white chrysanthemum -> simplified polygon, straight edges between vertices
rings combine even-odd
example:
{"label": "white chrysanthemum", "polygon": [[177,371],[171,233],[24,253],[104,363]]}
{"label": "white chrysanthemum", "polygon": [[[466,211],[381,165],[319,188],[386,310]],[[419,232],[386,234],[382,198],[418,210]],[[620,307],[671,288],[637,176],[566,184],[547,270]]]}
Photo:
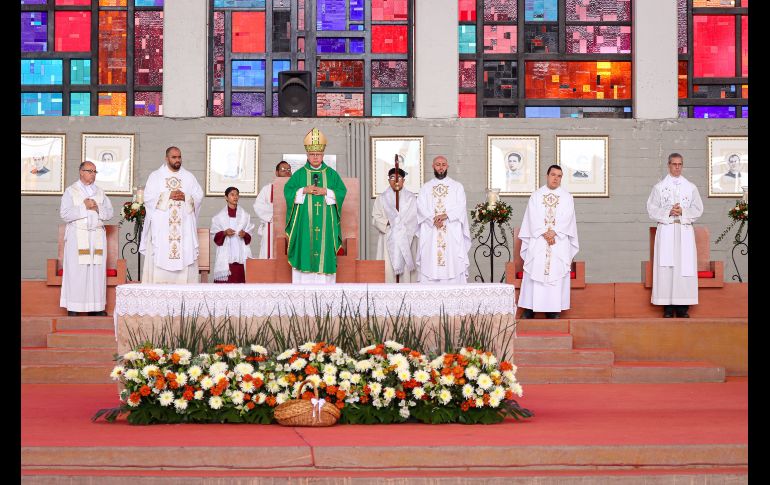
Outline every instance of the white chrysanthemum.
{"label": "white chrysanthemum", "polygon": [[232,401],[235,405],[239,405],[243,404],[244,400],[244,393],[240,391],[233,391],[230,395],[230,397]]}
{"label": "white chrysanthemum", "polygon": [[487,359],[487,365],[491,366],[495,366],[498,362],[498,359],[493,355],[489,355]]}
{"label": "white chrysanthemum", "polygon": [[389,348],[396,351],[400,351],[403,347],[404,346],[399,343],[391,340],[389,340],[384,343],[385,347]]}
{"label": "white chrysanthemum", "polygon": [[514,365],[514,370],[508,370],[503,372],[503,377],[508,381],[506,382],[512,383],[516,382],[515,371],[515,367]]}
{"label": "white chrysanthemum", "polygon": [[213,381],[217,384],[221,386],[223,386],[227,385],[228,381],[228,379],[226,375],[222,374],[218,374],[212,376]]}
{"label": "white chrysanthemum", "polygon": [[341,357],[334,360],[333,361],[336,365],[341,366],[342,366],[348,363],[346,359],[342,357]]}
{"label": "white chrysanthemum", "polygon": [[331,364],[326,364],[323,368],[323,373],[326,374],[336,374],[338,369],[337,368],[337,367]]}
{"label": "white chrysanthemum", "polygon": [[161,406],[165,407],[169,405],[173,402],[174,398],[173,392],[167,390],[167,391],[162,392],[159,396],[159,403]]}
{"label": "white chrysanthemum", "polygon": [[140,352],[134,351],[130,351],[125,354],[124,353],[123,359],[127,361],[131,361],[132,362],[137,360],[141,360],[144,358],[144,354]]}
{"label": "white chrysanthemum", "polygon": [[254,391],[255,387],[253,382],[251,381],[245,382],[247,381],[242,381],[239,385],[239,387],[242,391],[246,393],[250,393]]}
{"label": "white chrysanthemum", "polygon": [[268,396],[264,393],[259,393],[252,399],[256,401],[256,404],[263,404],[265,401],[267,397]]}
{"label": "white chrysanthemum", "polygon": [[211,408],[215,410],[219,409],[223,406],[223,401],[221,397],[217,396],[213,396],[209,398],[208,403]]}
{"label": "white chrysanthemum", "polygon": [[202,400],[204,395],[204,392],[201,390],[199,390],[195,392],[193,397],[194,397],[195,400]]}
{"label": "white chrysanthemum", "polygon": [[306,352],[308,352],[312,350],[316,345],[316,343],[314,342],[306,342],[306,343],[299,346],[299,350]]}
{"label": "white chrysanthemum", "polygon": [[307,376],[306,379],[307,380],[311,382],[317,387],[319,387],[318,386],[322,380],[321,376],[320,376],[316,374],[312,374],[314,375]]}
{"label": "white chrysanthemum", "polygon": [[371,401],[373,406],[376,408],[380,408],[384,406],[382,399],[376,398]]}
{"label": "white chrysanthemum", "polygon": [[475,366],[468,366],[465,370],[465,374],[468,379],[471,380],[475,380],[477,379],[480,372],[479,368]]}
{"label": "white chrysanthemum", "polygon": [[214,386],[215,382],[212,378],[213,377],[207,375],[200,380],[200,384],[202,389],[207,390]]}
{"label": "white chrysanthemum", "polygon": [[235,348],[226,354],[227,357],[231,359],[234,359],[240,356],[241,355],[240,350],[239,348]]}
{"label": "white chrysanthemum", "polygon": [[446,389],[442,389],[439,393],[438,397],[439,401],[443,404],[447,404],[451,401],[452,397],[450,392]]}
{"label": "white chrysanthemum", "polygon": [[155,365],[147,365],[141,370],[141,374],[146,378],[149,378],[149,373],[152,372],[158,371],[160,369]]}
{"label": "white chrysanthemum", "polygon": [[361,379],[361,375],[359,374],[352,374],[350,378],[350,380],[353,384],[357,384],[360,383]]}
{"label": "white chrysanthemum", "polygon": [[490,396],[489,405],[491,408],[495,408],[499,407],[501,400]]}
{"label": "white chrysanthemum", "polygon": [[376,345],[373,344],[363,348],[359,351],[359,354],[367,354],[367,352],[376,348]]}
{"label": "white chrysanthemum", "polygon": [[188,380],[188,377],[186,373],[182,372],[181,372],[177,374],[176,373],[176,378],[175,380],[178,386],[182,387],[186,385]]}
{"label": "white chrysanthemum", "polygon": [[430,366],[435,369],[439,369],[443,367],[444,355],[446,354],[442,354],[430,362]]}
{"label": "white chrysanthemum", "polygon": [[226,374],[229,369],[227,363],[225,362],[218,362],[211,364],[211,365],[209,369],[209,374],[213,375],[222,374]]}
{"label": "white chrysanthemum", "polygon": [[377,382],[373,382],[369,384],[370,392],[371,396],[375,396],[379,395],[382,389],[382,385]]}
{"label": "white chrysanthemum", "polygon": [[277,356],[277,360],[286,360],[290,358],[295,352],[295,350],[293,349],[288,349],[282,353]]}
{"label": "white chrysanthemum", "polygon": [[404,382],[410,380],[411,378],[410,372],[407,370],[400,370],[398,371],[397,372],[397,376],[400,381]]}
{"label": "white chrysanthemum", "polygon": [[182,398],[181,398],[174,400],[174,406],[177,410],[182,411],[187,409],[188,405],[188,401]]}
{"label": "white chrysanthemum", "polygon": [[327,386],[336,384],[337,380],[335,374],[324,374],[323,379],[323,381]]}
{"label": "white chrysanthemum", "polygon": [[298,358],[290,365],[290,369],[293,370],[299,371],[304,369],[307,364],[306,360],[302,358]]}
{"label": "white chrysanthemum", "polygon": [[409,369],[409,364],[407,359],[403,355],[397,354],[389,356],[389,361],[390,365],[394,366],[399,371],[405,370],[408,371]]}
{"label": "white chrysanthemum", "polygon": [[224,393],[225,396],[230,397],[234,391],[230,389],[226,389]]}
{"label": "white chrysanthemum", "polygon": [[267,355],[267,350],[263,346],[252,344],[250,347],[251,351],[257,354],[262,355]]}
{"label": "white chrysanthemum", "polygon": [[416,381],[423,384],[430,380],[430,375],[427,371],[423,370],[419,370],[414,373],[414,377],[415,381]]}
{"label": "white chrysanthemum", "polygon": [[364,360],[358,361],[355,364],[355,369],[360,372],[366,371],[372,369],[373,365],[372,361],[368,359]]}
{"label": "white chrysanthemum", "polygon": [[350,380],[352,376],[352,374],[351,372],[346,370],[342,370],[339,374],[340,379],[343,380]]}
{"label": "white chrysanthemum", "polygon": [[448,374],[446,375],[442,375],[439,379],[439,383],[442,385],[452,385],[455,383],[455,379],[453,374]]}
{"label": "white chrysanthemum", "polygon": [[484,373],[480,373],[477,380],[477,385],[478,385],[480,389],[487,390],[493,386],[494,385],[492,380],[489,375],[488,375]]}
{"label": "white chrysanthemum", "polygon": [[385,387],[383,391],[383,398],[384,398],[389,401],[393,399],[395,397],[396,393],[395,389],[392,387]]}
{"label": "white chrysanthemum", "polygon": [[477,388],[476,391],[475,391],[478,396],[483,396],[484,392],[484,390],[480,388]]}
{"label": "white chrysanthemum", "polygon": [[278,382],[274,380],[269,380],[266,385],[266,389],[269,393],[274,394],[278,392],[280,390],[280,386]]}
{"label": "white chrysanthemum", "polygon": [[280,387],[288,387],[290,384],[286,376],[281,376],[280,378],[275,381]]}
{"label": "white chrysanthemum", "polygon": [[194,382],[197,381],[202,374],[203,372],[202,368],[200,366],[194,365],[189,368],[187,372],[188,376],[189,376],[190,380]]}
{"label": "white chrysanthemum", "polygon": [[174,350],[173,354],[174,353],[179,356],[179,364],[182,365],[188,365],[192,356],[191,351],[190,353],[187,349],[181,348]]}
{"label": "white chrysanthemum", "polygon": [[127,381],[131,381],[139,383],[141,380],[139,371],[136,369],[128,369],[125,373],[125,377]]}
{"label": "white chrysanthemum", "polygon": [[523,397],[523,390],[522,386],[518,383],[516,383],[512,385],[511,384],[510,388],[514,394],[515,394],[519,397]]}
{"label": "white chrysanthemum", "polygon": [[344,391],[347,392],[350,390],[351,386],[351,382],[348,380],[344,380],[339,383],[339,389]]}
{"label": "white chrysanthemum", "polygon": [[110,377],[114,380],[118,380],[125,372],[125,368],[122,366],[115,366],[110,374]]}
{"label": "white chrysanthemum", "polygon": [[242,377],[243,376],[248,374],[252,374],[254,372],[254,368],[251,364],[247,363],[240,363],[235,366],[234,370],[237,375]]}
{"label": "white chrysanthemum", "polygon": [[473,396],[474,396],[474,387],[469,384],[465,384],[462,389],[462,395],[467,399]]}
{"label": "white chrysanthemum", "polygon": [[421,399],[425,394],[425,392],[424,388],[420,387],[415,387],[412,391],[413,396],[417,399]]}
{"label": "white chrysanthemum", "polygon": [[470,352],[464,347],[460,349],[459,354],[465,356],[467,356]]}
{"label": "white chrysanthemum", "polygon": [[494,390],[490,392],[490,398],[492,399],[496,399],[499,401],[505,398],[505,391],[503,387],[501,386],[495,386]]}
{"label": "white chrysanthemum", "polygon": [[477,408],[482,408],[484,405],[483,399],[481,398],[477,398],[475,402]]}
{"label": "white chrysanthemum", "polygon": [[286,401],[290,399],[289,395],[290,394],[283,392],[276,395],[276,402],[277,404],[281,404]]}
{"label": "white chrysanthemum", "polygon": [[252,374],[252,377],[255,379],[259,379],[265,382],[265,375],[261,372],[257,371]]}
{"label": "white chrysanthemum", "polygon": [[410,411],[408,407],[401,407],[399,410],[399,412],[400,416],[406,419],[409,418],[410,414]]}
{"label": "white chrysanthemum", "polygon": [[377,381],[381,381],[385,378],[385,374],[383,369],[382,368],[378,366],[372,371],[372,378],[376,379]]}
{"label": "white chrysanthemum", "polygon": [[501,374],[499,370],[495,369],[489,373],[490,377],[494,380],[500,379],[501,378]]}

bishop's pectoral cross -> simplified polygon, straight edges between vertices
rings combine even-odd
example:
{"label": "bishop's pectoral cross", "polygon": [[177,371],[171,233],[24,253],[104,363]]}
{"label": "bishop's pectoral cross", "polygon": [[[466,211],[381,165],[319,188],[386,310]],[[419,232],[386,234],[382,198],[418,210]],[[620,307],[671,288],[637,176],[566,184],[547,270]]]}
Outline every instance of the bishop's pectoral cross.
{"label": "bishop's pectoral cross", "polygon": [[316,202],[314,205],[316,209],[316,211],[315,215],[318,216],[319,214],[319,208],[321,207],[321,203],[320,202]]}
{"label": "bishop's pectoral cross", "polygon": [[315,234],[315,238],[316,242],[318,240],[318,236],[320,231],[320,229],[319,227],[315,227],[314,230]]}

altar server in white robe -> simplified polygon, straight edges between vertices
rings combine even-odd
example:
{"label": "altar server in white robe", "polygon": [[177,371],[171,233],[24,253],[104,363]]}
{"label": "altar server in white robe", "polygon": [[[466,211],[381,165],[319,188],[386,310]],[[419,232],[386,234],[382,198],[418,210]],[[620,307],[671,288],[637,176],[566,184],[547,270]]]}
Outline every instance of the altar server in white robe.
{"label": "altar server in white robe", "polygon": [[559,318],[559,313],[570,308],[570,277],[572,260],[579,250],[579,246],[573,198],[571,194],[560,186],[563,172],[559,165],[551,165],[547,172],[547,183],[538,189],[530,196],[518,236],[521,241],[520,255],[523,261],[523,276],[518,303],[524,310],[521,318],[533,318],[535,312],[545,312],[547,318]]}
{"label": "altar server in white robe", "polygon": [[94,184],[97,172],[94,164],[90,162],[82,162],[79,168],[79,180],[67,188],[62,197],[60,208],[60,217],[67,224],[64,237],[63,270],[60,298],[60,306],[67,308],[69,317],[81,312],[87,312],[91,315],[106,315],[106,234],[103,222],[113,217],[113,209],[109,200],[102,189]]}
{"label": "altar server in white robe", "polygon": [[182,156],[179,148],[173,146],[166,149],[166,162],[158,169],[150,174],[144,190],[145,207],[147,212],[143,229],[140,251],[145,257],[142,276],[142,283],[158,283],[183,284],[199,282],[198,265],[199,249],[197,231],[197,220],[204,194],[194,175],[182,167]]}
{"label": "altar server in white robe", "polygon": [[239,197],[239,189],[231,186],[225,190],[226,206],[212,218],[210,232],[213,237],[216,246],[215,261],[212,276],[215,283],[245,283],[245,266],[247,258],[252,258],[250,243],[254,225],[251,221],[250,214],[243,208],[238,205]]}
{"label": "altar server in white robe", "polygon": [[651,302],[655,305],[664,305],[664,318],[689,318],[689,305],[698,304],[697,263],[697,255],[693,224],[703,213],[703,204],[696,186],[681,175],[683,167],[683,157],[677,153],[671,153],[668,158],[668,174],[659,182],[653,188],[647,202],[647,210],[650,218],[657,222],[657,227],[654,245],[653,278]]}
{"label": "altar server in white robe", "polygon": [[[406,172],[401,169],[391,168],[388,173],[389,186],[375,200],[372,213],[372,223],[378,231],[378,239],[376,259],[385,260],[385,280],[388,284],[397,282],[396,275],[399,283],[408,283],[417,282],[415,255],[417,247],[417,195],[403,188]],[[396,211],[396,192],[399,196],[399,209]]]}
{"label": "altar server in white robe", "polygon": [[467,283],[469,261],[468,252],[471,247],[470,229],[466,204],[466,197],[463,185],[447,176],[448,170],[448,160],[443,156],[436,156],[433,161],[434,178],[422,186],[418,195],[417,210],[418,234],[419,239],[417,256],[418,280],[422,283],[438,283],[461,284]]}
{"label": "altar server in white robe", "polygon": [[[272,182],[263,187],[255,200],[253,207],[259,222],[257,229],[257,233],[260,237],[260,247],[258,259],[275,259],[275,251],[274,247],[275,239],[272,220],[273,220],[273,214],[274,186]],[[276,165],[275,172],[275,177],[290,177],[292,173],[290,165],[286,161],[281,161]]]}

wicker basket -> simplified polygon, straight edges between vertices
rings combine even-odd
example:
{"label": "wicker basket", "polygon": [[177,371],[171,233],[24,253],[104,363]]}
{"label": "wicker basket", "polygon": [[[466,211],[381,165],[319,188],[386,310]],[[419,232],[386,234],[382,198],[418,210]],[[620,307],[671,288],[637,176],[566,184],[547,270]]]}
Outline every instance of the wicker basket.
{"label": "wicker basket", "polygon": [[318,390],[311,380],[305,380],[301,384],[297,392],[298,398],[287,401],[279,405],[275,408],[274,415],[279,424],[286,426],[309,426],[314,427],[331,426],[335,424],[340,417],[340,411],[336,406],[325,401],[319,406],[316,400],[316,406],[309,400],[299,398],[305,385],[312,385],[315,395],[315,400],[319,399],[319,395]]}

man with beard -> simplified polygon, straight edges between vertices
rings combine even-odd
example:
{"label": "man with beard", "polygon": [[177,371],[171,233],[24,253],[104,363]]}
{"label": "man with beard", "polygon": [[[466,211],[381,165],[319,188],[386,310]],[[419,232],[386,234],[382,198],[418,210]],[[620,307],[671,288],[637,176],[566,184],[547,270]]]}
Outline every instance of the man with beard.
{"label": "man with beard", "polygon": [[[417,282],[415,258],[417,223],[416,195],[403,187],[406,174],[405,170],[394,168],[389,169],[388,175],[389,187],[376,198],[372,213],[372,221],[379,233],[376,258],[385,261],[385,282],[390,283],[406,283]],[[399,198],[399,206],[396,210],[396,199],[397,193]]]}
{"label": "man with beard", "polygon": [[418,242],[418,278],[420,282],[437,283],[463,284],[467,282],[469,262],[468,253],[471,243],[466,197],[463,185],[447,176],[448,170],[448,162],[445,156],[436,156],[433,161],[434,178],[425,184],[420,190],[417,203]]}

